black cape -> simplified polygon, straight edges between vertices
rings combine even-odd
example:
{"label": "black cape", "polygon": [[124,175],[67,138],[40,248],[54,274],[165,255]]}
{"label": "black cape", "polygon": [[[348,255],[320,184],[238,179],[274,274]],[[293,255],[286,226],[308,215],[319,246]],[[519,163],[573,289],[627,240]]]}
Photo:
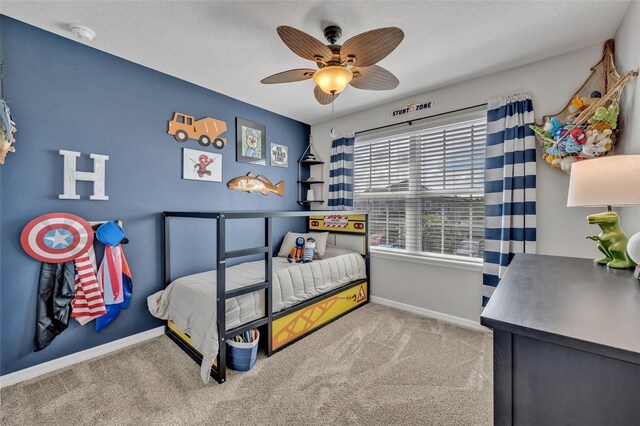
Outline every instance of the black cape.
{"label": "black cape", "polygon": [[39,351],[47,347],[55,337],[68,327],[71,310],[70,303],[74,297],[75,287],[75,274],[74,261],[59,264],[47,263],[42,263],[40,273],[38,288],[38,296],[36,318],[35,351]]}

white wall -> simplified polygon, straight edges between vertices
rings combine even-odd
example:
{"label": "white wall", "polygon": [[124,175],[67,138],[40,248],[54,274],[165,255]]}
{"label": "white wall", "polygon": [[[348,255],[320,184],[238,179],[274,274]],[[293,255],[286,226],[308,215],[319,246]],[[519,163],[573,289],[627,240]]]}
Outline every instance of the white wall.
{"label": "white wall", "polygon": [[[434,101],[435,105],[428,115],[450,111],[483,103],[493,97],[520,90],[528,90],[532,94],[537,120],[543,115],[557,112],[589,75],[591,66],[599,60],[603,46],[599,44],[572,53],[410,97],[335,119],[335,129],[340,133],[363,130],[423,116],[419,113],[392,119],[390,112],[411,102]],[[481,308],[481,271],[460,270],[394,260],[374,258],[372,262],[372,295],[395,300],[416,306],[474,320],[478,319]],[[538,155],[537,176],[537,203],[538,253],[543,254],[592,258],[598,255],[595,245],[585,239],[585,235],[593,234],[598,229],[586,224],[585,216],[602,209],[566,208],[566,201],[569,177],[559,170],[550,168]],[[311,126],[314,143],[325,162],[322,172],[327,183],[331,141],[328,134],[333,123],[326,122]],[[637,30],[629,22],[628,34],[624,38],[633,37]],[[325,185],[322,199],[327,200],[329,185]],[[357,96],[357,89],[348,88],[353,96]],[[340,108],[338,98],[336,106],[338,113]],[[621,44],[632,44],[623,39]],[[629,144],[627,137],[622,144]]]}
{"label": "white wall", "polygon": [[481,310],[482,290],[482,274],[480,268],[457,268],[445,266],[437,266],[411,261],[404,261],[393,259],[374,253],[371,259],[371,294],[376,297],[454,316],[477,321]]}
{"label": "white wall", "polygon": [[[617,69],[621,73],[631,70],[640,70],[640,1],[633,1],[630,6],[620,27],[615,35],[615,56]],[[620,104],[622,113],[621,124],[623,131],[616,152],[620,154],[640,154],[640,86],[639,77],[630,80],[626,85]],[[625,230],[629,236],[640,231],[640,207],[631,207],[618,210]]]}
{"label": "white wall", "polygon": [[[615,37],[615,50],[616,66],[620,73],[640,68],[640,1],[633,1]],[[640,85],[638,78],[634,78],[626,85],[621,104],[622,116],[621,120],[624,131],[621,136],[618,153],[631,154],[640,154],[640,119],[631,119],[640,116]]]}

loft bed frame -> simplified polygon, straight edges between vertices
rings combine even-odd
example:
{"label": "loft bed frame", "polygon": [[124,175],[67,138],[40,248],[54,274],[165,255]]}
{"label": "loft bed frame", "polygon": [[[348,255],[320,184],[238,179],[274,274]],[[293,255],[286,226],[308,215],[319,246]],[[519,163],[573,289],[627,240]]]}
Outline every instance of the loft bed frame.
{"label": "loft bed frame", "polygon": [[[218,354],[212,365],[210,375],[219,383],[226,382],[226,341],[250,329],[259,328],[266,356],[270,356],[348,313],[368,303],[370,287],[369,225],[367,212],[354,211],[341,212],[335,211],[273,211],[269,212],[162,212],[163,279],[165,287],[171,283],[170,262],[170,218],[216,219],[216,265],[217,287],[216,301],[217,305]],[[340,234],[362,238],[362,254],[366,267],[366,278],[354,281],[275,313],[272,312],[272,260],[273,254],[272,233],[272,218],[307,217],[306,232],[321,231],[336,235],[336,246]],[[266,316],[226,331],[226,299],[261,290],[265,291]],[[265,281],[227,291],[225,277],[226,259],[255,255],[265,255]],[[264,219],[264,246],[230,251],[226,251],[226,220],[255,219]],[[198,364],[202,363],[202,355],[192,346],[190,337],[176,327],[172,321],[166,321],[165,334],[172,340]]]}

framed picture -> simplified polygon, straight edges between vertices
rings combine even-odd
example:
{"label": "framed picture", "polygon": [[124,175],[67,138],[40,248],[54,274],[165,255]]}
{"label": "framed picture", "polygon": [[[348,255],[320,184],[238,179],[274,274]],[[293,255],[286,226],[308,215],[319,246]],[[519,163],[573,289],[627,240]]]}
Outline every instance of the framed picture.
{"label": "framed picture", "polygon": [[271,165],[274,166],[288,168],[288,148],[287,146],[271,143],[271,151],[270,149],[271,157]]}
{"label": "framed picture", "polygon": [[222,182],[222,155],[209,152],[191,149],[187,148],[183,148],[183,179],[217,182]]}
{"label": "framed picture", "polygon": [[237,161],[239,162],[266,165],[266,127],[261,124],[239,118],[236,118],[237,148]]}

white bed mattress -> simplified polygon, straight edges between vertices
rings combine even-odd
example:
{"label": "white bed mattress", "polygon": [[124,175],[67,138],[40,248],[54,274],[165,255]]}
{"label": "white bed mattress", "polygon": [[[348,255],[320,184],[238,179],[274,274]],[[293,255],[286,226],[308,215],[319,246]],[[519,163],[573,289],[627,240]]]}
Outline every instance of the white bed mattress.
{"label": "white bed mattress", "polygon": [[[210,367],[217,354],[218,348],[216,320],[216,271],[209,271],[179,278],[172,282],[167,288],[148,297],[148,306],[151,313],[158,318],[173,321],[179,329],[190,335],[193,345],[203,356],[201,371],[202,380],[208,383]],[[273,309],[274,313],[353,281],[367,277],[364,260],[360,254],[352,251],[328,246],[323,259],[307,263],[289,263],[285,258],[273,257]],[[264,316],[264,291],[258,291],[226,300],[226,328],[231,329]],[[226,291],[264,281],[264,261],[254,261],[226,268]]]}

